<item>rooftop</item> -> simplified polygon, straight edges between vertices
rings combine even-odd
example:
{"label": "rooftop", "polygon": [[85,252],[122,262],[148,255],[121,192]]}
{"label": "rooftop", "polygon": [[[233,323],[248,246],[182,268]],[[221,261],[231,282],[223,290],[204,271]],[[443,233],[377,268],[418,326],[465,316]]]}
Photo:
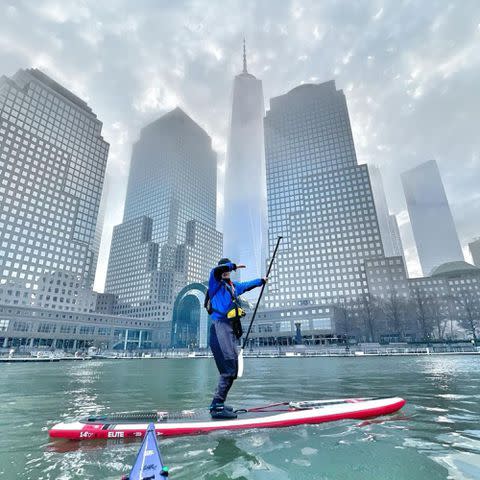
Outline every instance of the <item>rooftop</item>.
{"label": "rooftop", "polygon": [[85,101],[80,98],[69,90],[64,87],[47,75],[41,71],[37,69],[32,68],[27,70],[28,73],[57,93],[62,96],[66,98],[77,106],[81,108],[89,113],[92,113],[92,110]]}
{"label": "rooftop", "polygon": [[435,277],[444,276],[451,277],[460,275],[473,273],[480,274],[480,268],[474,266],[464,261],[453,261],[442,264],[434,269],[430,275],[431,277]]}
{"label": "rooftop", "polygon": [[196,133],[211,143],[211,139],[207,132],[179,107],[177,107],[163,115],[141,129],[141,138],[145,135],[157,135],[160,130],[165,128],[169,129],[173,128],[183,132],[188,131],[188,134]]}

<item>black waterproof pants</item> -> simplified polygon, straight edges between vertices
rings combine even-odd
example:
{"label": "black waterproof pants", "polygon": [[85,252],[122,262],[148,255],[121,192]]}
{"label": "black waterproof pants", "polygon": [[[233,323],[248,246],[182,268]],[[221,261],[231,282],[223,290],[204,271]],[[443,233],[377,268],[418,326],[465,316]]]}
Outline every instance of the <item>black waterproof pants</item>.
{"label": "black waterproof pants", "polygon": [[228,393],[234,381],[237,377],[238,363],[237,340],[233,332],[232,327],[229,321],[220,321],[214,320],[210,328],[210,346],[218,369],[220,374],[220,378],[218,384],[212,403],[224,403]]}

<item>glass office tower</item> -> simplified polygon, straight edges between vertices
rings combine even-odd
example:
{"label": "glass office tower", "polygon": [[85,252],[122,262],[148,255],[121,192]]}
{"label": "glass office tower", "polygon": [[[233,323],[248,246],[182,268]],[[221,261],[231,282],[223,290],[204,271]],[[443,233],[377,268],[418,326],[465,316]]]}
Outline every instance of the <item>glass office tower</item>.
{"label": "glass office tower", "polygon": [[401,256],[403,259],[405,265],[406,263],[405,256],[399,228],[396,216],[395,214],[389,214],[389,228],[391,239],[392,239],[393,253],[391,256]]}
{"label": "glass office tower", "polygon": [[133,147],[123,224],[114,227],[105,290],[118,296],[118,304],[115,311],[131,315],[153,317],[160,320],[169,320],[175,296],[188,283],[207,280],[210,269],[217,263],[222,254],[222,235],[216,229],[216,205],[217,159],[211,145],[211,137],[178,107],[142,129],[140,138]]}
{"label": "glass office tower", "polygon": [[100,228],[98,216],[109,146],[101,136],[102,124],[85,102],[37,69],[20,70],[10,78],[0,77],[0,262],[1,284],[16,286],[27,297],[38,288],[38,281],[42,275],[55,272],[64,272],[78,279],[87,287],[93,285],[98,251],[96,233]]}
{"label": "glass office tower", "polygon": [[421,266],[424,276],[430,275],[435,267],[450,261],[464,260],[463,254],[456,229],[437,164],[433,159],[403,173],[402,180],[409,215]]}
{"label": "glass office tower", "polygon": [[[234,273],[237,278],[244,279],[257,278],[265,275],[265,264],[267,237],[266,194],[263,119],[265,114],[262,81],[247,71],[247,62],[244,44],[243,71],[234,79],[233,97],[230,132],[225,179],[223,232],[224,236],[224,253],[235,262],[246,264],[247,268]],[[250,294],[256,296],[255,291]]]}
{"label": "glass office tower", "polygon": [[398,228],[395,217],[390,214],[389,210],[381,173],[379,168],[374,165],[369,165],[369,172],[375,203],[377,215],[385,256],[389,257],[392,256],[402,255],[402,253],[398,251],[398,240],[396,232]]}
{"label": "glass office tower", "polygon": [[162,246],[166,244],[175,246],[185,240],[188,220],[195,219],[212,228],[216,229],[216,207],[217,157],[211,146],[211,139],[206,132],[178,107],[142,129],[140,138],[133,146],[124,215],[124,222],[140,216],[149,216],[153,221],[152,240]]}
{"label": "glass office tower", "polygon": [[295,88],[286,94],[272,99],[264,121],[265,132],[269,241],[269,251],[273,250],[278,235],[283,235],[284,239],[269,287],[266,306],[271,308],[290,307],[301,305],[334,303],[339,297],[352,297],[368,292],[363,264],[365,258],[384,254],[367,166],[357,164],[356,156],[345,97],[342,91],[336,89],[334,81],[320,84],[306,84]]}

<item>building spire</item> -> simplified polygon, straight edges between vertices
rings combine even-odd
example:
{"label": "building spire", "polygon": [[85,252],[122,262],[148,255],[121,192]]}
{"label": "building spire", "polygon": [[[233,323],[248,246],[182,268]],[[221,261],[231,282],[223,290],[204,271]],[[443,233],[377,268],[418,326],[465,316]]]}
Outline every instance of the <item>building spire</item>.
{"label": "building spire", "polygon": [[247,70],[247,65],[246,52],[245,37],[243,40],[243,73],[248,73]]}

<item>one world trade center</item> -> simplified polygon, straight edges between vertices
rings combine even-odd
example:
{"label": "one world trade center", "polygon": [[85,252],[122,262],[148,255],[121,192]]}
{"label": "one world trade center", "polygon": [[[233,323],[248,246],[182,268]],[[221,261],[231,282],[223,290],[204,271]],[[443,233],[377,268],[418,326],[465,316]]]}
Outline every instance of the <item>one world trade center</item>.
{"label": "one world trade center", "polygon": [[264,115],[264,103],[262,81],[247,71],[247,64],[244,41],[243,50],[243,71],[235,77],[234,83],[230,133],[227,156],[227,163],[225,177],[224,208],[224,254],[235,262],[246,264],[247,268],[241,272],[242,280],[265,276],[266,247],[267,243],[266,186],[263,119]]}

